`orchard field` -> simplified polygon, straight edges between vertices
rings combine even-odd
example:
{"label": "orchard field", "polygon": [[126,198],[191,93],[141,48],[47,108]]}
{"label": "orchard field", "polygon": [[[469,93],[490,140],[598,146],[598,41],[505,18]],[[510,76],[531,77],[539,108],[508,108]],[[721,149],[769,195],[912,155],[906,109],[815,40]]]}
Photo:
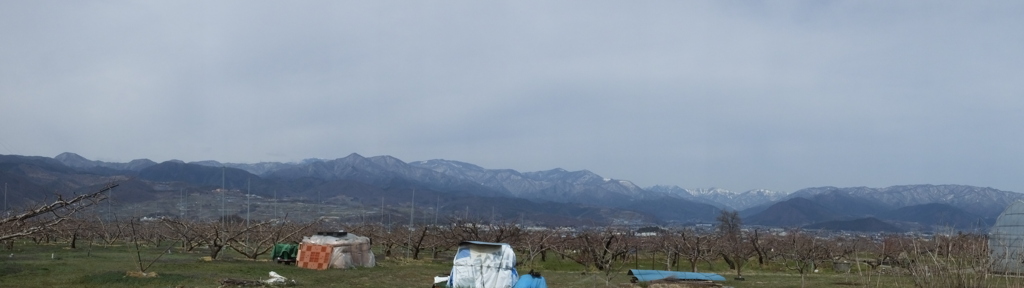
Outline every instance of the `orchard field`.
{"label": "orchard field", "polygon": [[[720,285],[739,287],[1024,287],[1021,277],[991,273],[992,264],[987,235],[957,233],[927,237],[898,234],[880,235],[833,234],[828,236],[798,229],[771,229],[744,227],[737,212],[722,212],[714,228],[684,227],[629,227],[621,226],[541,228],[512,223],[450,217],[434,224],[377,222],[329,220],[247,219],[233,214],[216,219],[119,217],[114,214],[98,214],[88,208],[102,199],[104,191],[54,202],[0,218],[0,287],[220,287],[225,279],[248,281],[267,279],[272,271],[296,281],[300,287],[430,287],[433,277],[450,271],[452,255],[460,242],[469,240],[508,243],[516,250],[517,269],[522,273],[532,270],[542,273],[550,287],[629,287],[628,269],[670,270],[720,273],[729,279]],[[294,243],[315,232],[342,230],[370,238],[378,261],[377,267],[345,270],[314,271],[273,263],[269,258],[274,243]],[[1019,262],[1021,255],[1002,255]],[[636,283],[636,287],[648,287],[650,283]]]}

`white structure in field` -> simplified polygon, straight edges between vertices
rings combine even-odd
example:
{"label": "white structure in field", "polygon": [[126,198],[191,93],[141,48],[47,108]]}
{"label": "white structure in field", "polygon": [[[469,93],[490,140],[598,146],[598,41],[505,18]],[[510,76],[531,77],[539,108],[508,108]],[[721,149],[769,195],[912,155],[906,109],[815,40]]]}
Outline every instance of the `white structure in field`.
{"label": "white structure in field", "polygon": [[[371,249],[370,238],[345,232],[318,232],[317,235],[303,237],[302,244],[309,244],[330,247],[329,262],[329,268],[346,269],[357,267],[375,267],[375,257]],[[304,260],[302,250],[303,245],[300,245],[300,251],[296,261],[301,262]]]}
{"label": "white structure in field", "polygon": [[990,254],[992,265],[991,271],[998,273],[1020,274],[1024,273],[1024,232],[1024,201],[1018,200],[1008,206],[998,218],[990,231],[989,244]]}
{"label": "white structure in field", "polygon": [[464,287],[485,288],[511,288],[519,281],[519,275],[515,268],[515,254],[513,250],[508,244],[473,241],[463,241],[459,246],[454,260],[452,269],[446,287],[460,288]]}

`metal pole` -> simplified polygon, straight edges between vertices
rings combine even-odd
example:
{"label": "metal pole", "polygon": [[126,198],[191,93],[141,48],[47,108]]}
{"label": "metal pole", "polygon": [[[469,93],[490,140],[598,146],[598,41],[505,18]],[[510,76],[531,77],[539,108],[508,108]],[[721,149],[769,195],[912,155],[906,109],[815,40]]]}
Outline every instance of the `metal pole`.
{"label": "metal pole", "polygon": [[250,231],[248,231],[250,223],[250,210],[251,188],[251,178],[248,178],[247,181],[246,206],[247,210],[246,219],[246,229],[247,229],[245,242],[246,242],[244,251],[248,251]]}
{"label": "metal pole", "polygon": [[412,198],[410,216],[410,228],[414,227],[415,204],[415,194],[416,190],[414,189],[412,194]]}
{"label": "metal pole", "polygon": [[412,247],[413,232],[415,231],[414,219],[415,213],[415,192],[416,190],[414,189],[412,194],[412,198],[410,214],[410,220],[408,245],[409,249],[408,248],[406,257],[408,258],[411,253]]}
{"label": "metal pole", "polygon": [[112,188],[108,190],[108,221],[112,221],[114,219],[113,215],[112,204],[113,200],[112,196],[113,188]]}
{"label": "metal pole", "polygon": [[225,208],[226,194],[227,196],[226,185],[226,169],[223,165],[222,168],[222,200],[222,204],[220,216],[220,220],[223,224],[224,218]]}
{"label": "metal pole", "polygon": [[250,209],[251,189],[251,178],[247,180],[247,185],[246,206],[247,210],[246,221],[246,225],[247,229],[249,227],[250,215]]}

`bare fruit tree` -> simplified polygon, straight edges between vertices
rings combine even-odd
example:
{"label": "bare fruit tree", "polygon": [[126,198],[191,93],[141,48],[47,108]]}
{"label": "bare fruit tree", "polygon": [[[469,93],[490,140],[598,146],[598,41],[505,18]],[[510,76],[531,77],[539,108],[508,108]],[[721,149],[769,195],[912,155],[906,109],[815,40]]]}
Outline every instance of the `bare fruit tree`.
{"label": "bare fruit tree", "polygon": [[285,242],[298,242],[302,235],[312,235],[317,225],[321,224],[321,220],[313,220],[305,223],[297,222],[268,220],[268,221],[253,222],[244,228],[248,231],[227,240],[229,248],[249,259],[254,260],[259,256],[270,252],[276,243]]}
{"label": "bare fruit tree", "polygon": [[37,206],[25,209],[23,212],[0,219],[0,241],[7,240],[32,235],[46,230],[72,218],[76,214],[97,203],[107,198],[105,193],[119,184],[112,183],[97,191],[87,194],[76,196],[70,199],[66,199],[62,196],[58,194],[56,200],[48,204],[41,204]]}
{"label": "bare fruit tree", "polygon": [[788,269],[796,271],[801,275],[801,288],[805,283],[805,275],[809,272],[815,270],[818,264],[825,260],[830,258],[830,249],[828,241],[807,234],[797,229],[792,230],[782,239],[780,247],[784,252],[782,253],[783,263]]}
{"label": "bare fruit tree", "polygon": [[534,268],[534,261],[539,255],[542,261],[546,261],[546,253],[561,241],[562,235],[553,231],[529,231],[527,230],[521,239],[516,245],[524,254],[524,261],[530,268]]}
{"label": "bare fruit tree", "polygon": [[989,272],[992,266],[988,244],[988,237],[981,235],[960,233],[956,235],[940,235],[932,239],[914,239],[912,248],[904,252],[910,258],[907,267],[917,287],[992,287]]}
{"label": "bare fruit tree", "polygon": [[[210,259],[218,259],[218,257],[225,248],[233,249],[249,258],[254,258],[267,252],[273,244],[269,242],[293,236],[295,233],[285,233],[277,228],[284,229],[282,225],[275,228],[263,228],[275,224],[270,221],[255,222],[247,225],[241,218],[233,215],[225,218],[220,221],[195,221],[168,219],[161,220],[173,234],[177,234],[176,238],[182,241],[184,247],[187,251],[200,245],[207,245]],[[258,241],[245,244],[244,239],[250,232],[261,236],[255,236]]]}
{"label": "bare fruit tree", "polygon": [[409,235],[410,237],[406,246],[410,252],[412,259],[419,259],[419,254],[425,247],[429,243],[431,238],[435,238],[438,230],[435,226],[429,225],[421,225],[410,228]]}
{"label": "bare fruit tree", "polygon": [[632,237],[628,233],[610,228],[602,230],[586,230],[578,234],[562,243],[569,249],[560,249],[561,253],[565,253],[565,256],[582,265],[588,268],[592,267],[602,271],[610,271],[618,258],[623,258],[629,252],[630,247],[636,247],[637,244],[630,241]]}
{"label": "bare fruit tree", "polygon": [[172,237],[178,239],[181,243],[183,251],[190,252],[199,247],[206,244],[206,237],[204,237],[199,229],[200,227],[200,223],[195,221],[184,219],[174,219],[167,218],[161,219],[161,223],[165,225],[167,233]]}
{"label": "bare fruit tree", "polygon": [[457,218],[450,218],[447,226],[442,228],[441,232],[442,236],[450,241],[457,243],[464,241],[480,241],[500,243],[513,243],[517,241],[523,233],[523,229],[514,223],[494,223],[484,224],[482,220],[477,220]]}
{"label": "bare fruit tree", "polygon": [[697,262],[704,261],[710,263],[714,258],[718,257],[717,253],[721,247],[718,242],[715,234],[709,233],[703,233],[687,228],[676,232],[678,239],[682,245],[682,251],[683,257],[690,263],[690,271],[697,272]]}
{"label": "bare fruit tree", "polygon": [[718,225],[717,230],[719,242],[723,245],[720,254],[725,262],[736,271],[736,279],[743,279],[742,273],[742,269],[747,262],[749,258],[756,254],[752,245],[748,244],[749,238],[742,230],[742,221],[737,211],[729,211],[723,210],[717,218]]}

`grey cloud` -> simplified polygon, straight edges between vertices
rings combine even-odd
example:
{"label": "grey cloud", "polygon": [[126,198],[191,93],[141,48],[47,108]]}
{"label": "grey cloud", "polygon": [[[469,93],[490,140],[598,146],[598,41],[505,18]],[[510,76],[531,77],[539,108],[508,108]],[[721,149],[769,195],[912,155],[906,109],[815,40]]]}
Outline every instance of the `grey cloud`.
{"label": "grey cloud", "polygon": [[35,2],[0,3],[0,33],[7,40],[0,47],[0,125],[5,153],[51,156],[69,150],[90,158],[126,161],[135,158],[257,162],[339,157],[355,152],[366,155],[390,154],[407,161],[448,158],[491,167],[529,171],[555,168],[588,169],[608,177],[630,179],[642,185],[673,184],[689,187],[792,190],[816,185],[867,186],[925,183],[958,183],[1024,191],[1014,176],[1024,171],[1014,123],[1021,123],[1024,33],[1020,27],[1021,4],[1011,1],[944,5],[842,1],[768,2],[470,2],[194,1],[129,3]]}

